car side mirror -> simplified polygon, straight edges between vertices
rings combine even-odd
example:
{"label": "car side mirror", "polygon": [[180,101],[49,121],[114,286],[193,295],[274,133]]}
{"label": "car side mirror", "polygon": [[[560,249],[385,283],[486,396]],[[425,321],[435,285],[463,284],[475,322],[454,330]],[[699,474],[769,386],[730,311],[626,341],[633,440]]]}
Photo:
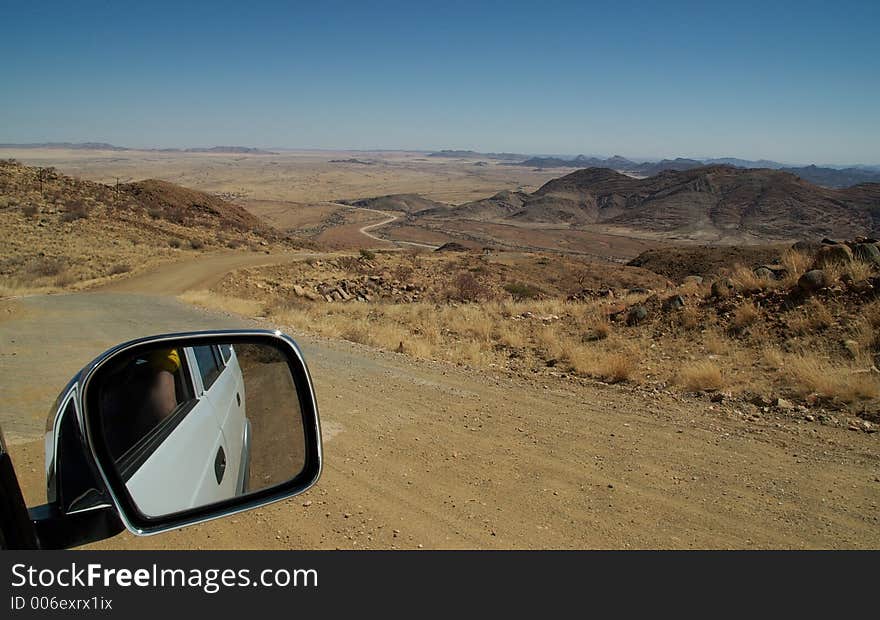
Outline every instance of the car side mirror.
{"label": "car side mirror", "polygon": [[[111,513],[130,531],[139,535],[153,534],[248,510],[301,493],[318,481],[322,465],[320,427],[313,386],[303,357],[293,340],[278,331],[248,330],[161,335],[124,343],[105,352],[80,372],[61,395],[47,440],[47,472],[49,505],[31,513],[44,546],[67,546],[65,542],[79,544],[114,534]],[[91,532],[68,532],[74,519]]]}

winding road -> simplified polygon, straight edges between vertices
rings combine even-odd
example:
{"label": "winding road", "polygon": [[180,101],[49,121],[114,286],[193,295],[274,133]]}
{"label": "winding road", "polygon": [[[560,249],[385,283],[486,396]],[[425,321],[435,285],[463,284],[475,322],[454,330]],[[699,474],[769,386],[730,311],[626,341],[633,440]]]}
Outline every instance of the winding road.
{"label": "winding road", "polygon": [[378,229],[399,219],[401,217],[386,211],[363,207],[359,207],[337,203],[333,203],[340,207],[362,211],[372,212],[386,217],[386,219],[376,223],[366,225],[358,229],[360,233],[371,239],[385,243],[391,242],[397,245],[407,245],[417,247],[421,247],[433,250],[437,249],[439,246],[417,242],[413,242],[379,237],[368,231]]}

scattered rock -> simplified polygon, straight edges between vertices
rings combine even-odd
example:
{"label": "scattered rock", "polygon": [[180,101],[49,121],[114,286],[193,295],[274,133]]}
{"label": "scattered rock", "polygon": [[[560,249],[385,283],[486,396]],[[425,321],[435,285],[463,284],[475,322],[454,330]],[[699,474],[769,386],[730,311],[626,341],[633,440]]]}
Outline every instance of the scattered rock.
{"label": "scattered rock", "polygon": [[879,266],[880,266],[880,248],[876,245],[872,243],[857,243],[852,250],[855,257],[864,262]]}
{"label": "scattered rock", "polygon": [[779,409],[786,410],[791,410],[796,406],[791,402],[782,398],[776,398],[774,405]]}
{"label": "scattered rock", "polygon": [[727,277],[714,281],[711,287],[711,296],[717,298],[727,298],[735,289],[735,285],[731,279]]}
{"label": "scattered rock", "polygon": [[848,246],[834,242],[833,245],[825,243],[823,239],[823,244],[819,249],[816,255],[814,263],[814,269],[821,269],[827,265],[836,264],[847,264],[853,261],[853,252]]}
{"label": "scattered rock", "polygon": [[684,307],[685,303],[683,296],[677,294],[670,297],[663,301],[663,309],[667,311],[679,310]]}
{"label": "scattered rock", "polygon": [[646,307],[642,305],[636,305],[631,307],[627,313],[626,320],[626,324],[629,326],[637,325],[642,322],[647,318],[648,312]]}
{"label": "scattered rock", "polygon": [[799,279],[797,285],[800,290],[808,294],[816,292],[830,286],[830,279],[825,271],[821,269],[813,269],[803,274]]}
{"label": "scattered rock", "polygon": [[682,282],[683,284],[694,283],[697,285],[701,285],[703,282],[703,277],[696,275],[691,275],[684,278]]}

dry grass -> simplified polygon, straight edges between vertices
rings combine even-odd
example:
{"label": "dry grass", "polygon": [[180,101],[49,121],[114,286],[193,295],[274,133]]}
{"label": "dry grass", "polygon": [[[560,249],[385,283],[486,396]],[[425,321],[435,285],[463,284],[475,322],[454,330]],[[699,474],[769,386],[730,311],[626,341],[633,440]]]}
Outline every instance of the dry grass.
{"label": "dry grass", "polygon": [[260,315],[263,309],[263,305],[260,301],[243,299],[219,295],[210,291],[202,290],[198,291],[190,291],[181,295],[180,299],[186,303],[214,310],[221,310],[245,316],[256,316]]}
{"label": "dry grass", "polygon": [[796,315],[792,317],[788,323],[789,328],[796,334],[803,335],[814,333],[828,328],[834,324],[834,317],[825,305],[819,300],[812,298],[802,309],[798,310]]}
{"label": "dry grass", "polygon": [[731,328],[736,331],[741,332],[756,322],[760,315],[759,311],[751,301],[747,301],[738,306],[731,321]]}
{"label": "dry grass", "polygon": [[714,363],[710,361],[700,361],[680,368],[677,379],[677,381],[685,390],[694,392],[720,389],[723,385],[723,380],[720,368]]}
{"label": "dry grass", "polygon": [[698,308],[691,306],[685,306],[679,313],[679,323],[682,328],[686,330],[691,330],[695,329],[701,325],[701,316]]}
{"label": "dry grass", "polygon": [[619,383],[631,379],[638,368],[638,358],[631,349],[625,348],[618,350],[610,350],[604,347],[598,348],[579,346],[572,346],[567,353],[568,360],[574,372],[600,379],[609,383]]}
{"label": "dry grass", "polygon": [[726,339],[716,331],[713,330],[706,333],[703,338],[703,344],[707,352],[714,355],[720,355],[730,351],[730,341]]}
{"label": "dry grass", "polygon": [[832,398],[846,403],[850,403],[863,399],[880,397],[880,375],[865,363],[841,364],[819,357],[814,354],[797,354],[787,359],[782,371],[790,383],[791,388],[798,394],[802,396],[814,393],[827,398]]}
{"label": "dry grass", "polygon": [[769,287],[770,281],[757,276],[752,269],[738,264],[734,269],[730,277],[734,284],[737,290],[748,293],[752,293],[764,290]]}
{"label": "dry grass", "polygon": [[780,264],[784,267],[787,273],[785,277],[780,283],[784,288],[791,288],[795,286],[801,275],[811,268],[813,257],[806,253],[790,249],[785,252],[781,258]]}

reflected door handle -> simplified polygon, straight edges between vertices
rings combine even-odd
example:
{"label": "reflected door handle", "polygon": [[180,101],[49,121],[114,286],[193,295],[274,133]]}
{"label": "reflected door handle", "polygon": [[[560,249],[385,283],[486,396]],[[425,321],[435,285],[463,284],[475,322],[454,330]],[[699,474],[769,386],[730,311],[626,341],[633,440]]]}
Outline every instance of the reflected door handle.
{"label": "reflected door handle", "polygon": [[218,484],[221,483],[225,473],[226,465],[226,458],[225,453],[222,446],[221,446],[216,454],[214,466],[215,476]]}

